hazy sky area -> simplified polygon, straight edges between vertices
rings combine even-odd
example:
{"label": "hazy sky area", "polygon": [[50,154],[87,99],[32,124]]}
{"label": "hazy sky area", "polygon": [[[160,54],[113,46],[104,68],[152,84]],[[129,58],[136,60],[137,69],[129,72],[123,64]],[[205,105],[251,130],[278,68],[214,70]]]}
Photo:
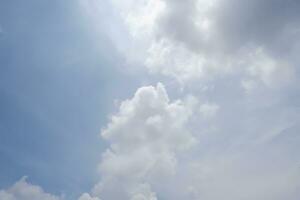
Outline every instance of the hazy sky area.
{"label": "hazy sky area", "polygon": [[1,0],[0,5],[0,200],[253,200],[300,200],[300,1],[295,0],[89,0]]}

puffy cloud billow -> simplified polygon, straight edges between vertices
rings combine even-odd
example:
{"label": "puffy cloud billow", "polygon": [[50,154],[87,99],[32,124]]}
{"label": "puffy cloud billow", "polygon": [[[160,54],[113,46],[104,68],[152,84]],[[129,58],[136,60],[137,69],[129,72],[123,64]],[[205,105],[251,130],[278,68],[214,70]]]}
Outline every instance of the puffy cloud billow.
{"label": "puffy cloud billow", "polygon": [[192,105],[190,103],[181,101],[170,101],[165,89],[163,85],[159,83],[156,87],[150,86],[138,89],[133,98],[122,102],[118,113],[112,116],[111,121],[108,125],[102,132],[102,137],[110,142],[110,148],[104,153],[100,168],[102,176],[102,181],[94,187],[93,193],[98,195],[104,199],[130,199],[135,200],[142,199],[157,200],[156,194],[153,191],[153,187],[160,185],[168,178],[175,175],[178,167],[179,160],[178,156],[189,150],[196,142],[196,140],[187,128],[187,124],[192,114]]}
{"label": "puffy cloud billow", "polygon": [[57,196],[53,195],[46,192],[39,186],[35,185],[33,185],[27,182],[26,177],[23,177],[12,186],[9,188],[4,190],[0,190],[0,199],[3,200],[61,200],[64,198]]}

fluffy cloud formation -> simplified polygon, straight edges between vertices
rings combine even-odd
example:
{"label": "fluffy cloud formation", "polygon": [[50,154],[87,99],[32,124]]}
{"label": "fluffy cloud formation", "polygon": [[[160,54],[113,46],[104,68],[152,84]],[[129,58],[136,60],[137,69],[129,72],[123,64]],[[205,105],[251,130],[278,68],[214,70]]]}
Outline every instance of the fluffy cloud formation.
{"label": "fluffy cloud formation", "polygon": [[102,176],[102,181],[94,187],[93,194],[105,199],[157,200],[157,198],[153,188],[164,182],[164,180],[175,175],[178,167],[178,156],[189,150],[196,142],[195,139],[187,128],[187,124],[192,114],[192,110],[193,104],[179,100],[171,102],[163,85],[159,83],[156,87],[150,86],[138,89],[133,98],[128,100],[123,101],[117,114],[113,115],[109,124],[102,132],[103,138],[110,142],[110,147],[103,155],[102,161],[100,165],[100,169]]}
{"label": "fluffy cloud formation", "polygon": [[122,47],[129,60],[137,60],[145,65],[152,72],[167,75],[175,78],[182,83],[188,82],[192,80],[205,80],[230,74],[241,74],[241,82],[246,81],[273,88],[284,85],[292,79],[299,63],[297,55],[300,46],[299,37],[300,32],[299,13],[300,5],[298,1],[293,0],[289,1],[277,0],[258,1],[216,0],[211,1],[201,0],[189,0],[185,1],[175,0],[122,1],[114,0],[113,6],[119,13],[128,31],[130,46]]}
{"label": "fluffy cloud formation", "polygon": [[12,186],[9,188],[5,190],[0,190],[0,199],[3,200],[62,200],[62,198],[45,192],[43,190],[40,186],[33,185],[29,183],[26,181],[26,177],[24,177],[21,179]]}

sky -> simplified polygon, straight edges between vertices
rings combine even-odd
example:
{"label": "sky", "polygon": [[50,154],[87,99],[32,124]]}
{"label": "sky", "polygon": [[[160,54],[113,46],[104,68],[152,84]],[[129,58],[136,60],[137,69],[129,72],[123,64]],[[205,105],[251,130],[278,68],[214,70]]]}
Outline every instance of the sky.
{"label": "sky", "polygon": [[300,196],[300,56],[300,2],[296,0],[184,0],[35,0],[21,1],[2,0],[0,4],[0,200],[215,200],[298,200]]}

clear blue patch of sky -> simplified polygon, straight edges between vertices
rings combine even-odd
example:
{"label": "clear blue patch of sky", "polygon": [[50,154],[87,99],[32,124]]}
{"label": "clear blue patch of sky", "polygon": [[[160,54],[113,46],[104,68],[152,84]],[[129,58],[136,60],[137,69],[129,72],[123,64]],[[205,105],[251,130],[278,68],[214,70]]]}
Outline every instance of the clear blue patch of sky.
{"label": "clear blue patch of sky", "polygon": [[47,0],[17,1],[4,0],[0,2],[0,24],[1,28],[0,39],[0,188],[7,187],[25,175],[29,176],[29,181],[42,186],[46,191],[58,194],[66,193],[68,199],[74,198],[82,192],[90,189],[100,177],[96,172],[101,153],[105,147],[105,143],[99,137],[100,130],[106,123],[108,114],[113,110],[113,99],[129,97],[134,91],[139,83],[137,78],[120,69],[119,65],[122,60],[106,35],[98,36],[84,19],[76,1]]}

